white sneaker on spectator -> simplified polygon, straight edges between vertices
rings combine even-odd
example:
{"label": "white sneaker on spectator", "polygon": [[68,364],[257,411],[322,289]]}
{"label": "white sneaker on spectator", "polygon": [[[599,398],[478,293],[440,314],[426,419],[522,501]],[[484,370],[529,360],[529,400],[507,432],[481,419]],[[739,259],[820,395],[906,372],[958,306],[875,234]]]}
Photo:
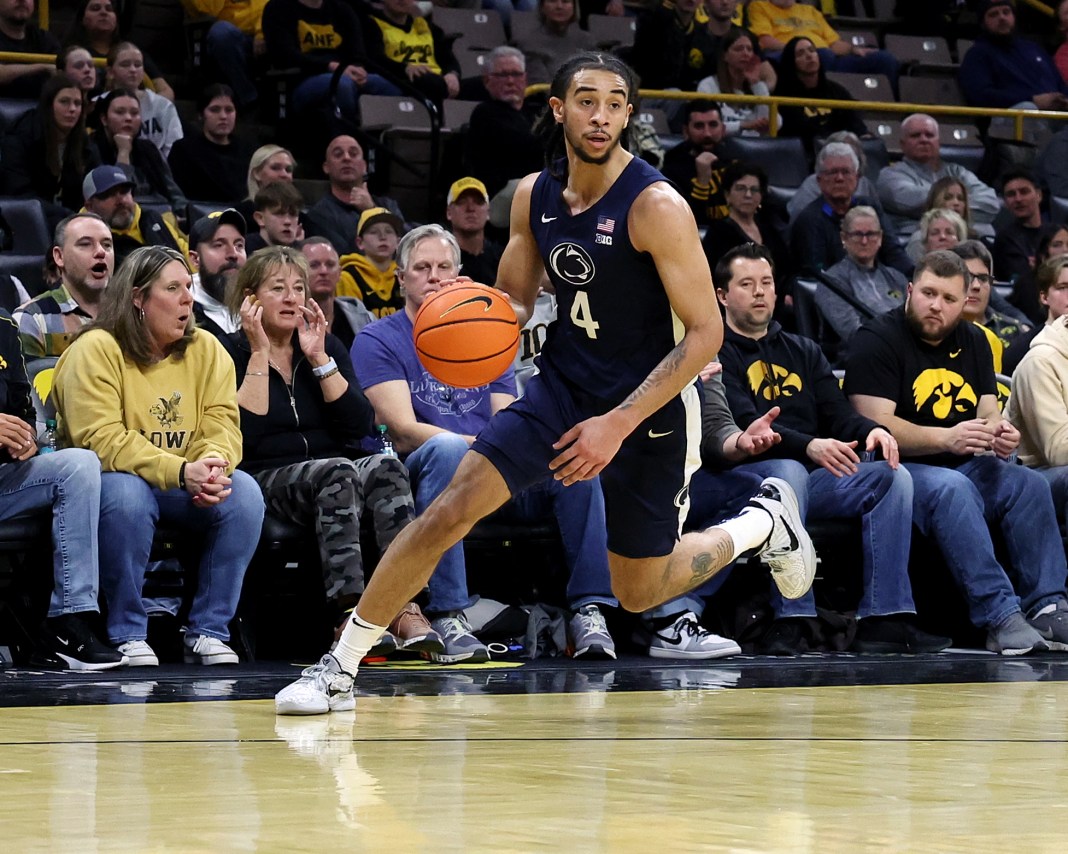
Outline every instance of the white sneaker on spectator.
{"label": "white sneaker on spectator", "polygon": [[122,643],[117,647],[117,651],[127,658],[127,666],[133,667],[138,666],[159,666],[159,661],[157,655],[145,640],[132,640]]}
{"label": "white sneaker on spectator", "polygon": [[673,659],[715,659],[740,654],[740,646],[733,640],[716,635],[702,627],[696,614],[690,610],[679,616],[671,625],[653,632],[648,652],[650,657]]}
{"label": "white sneaker on spectator", "polygon": [[239,656],[225,643],[219,639],[207,636],[191,636],[187,634],[184,639],[184,659],[186,664],[218,665],[223,664],[239,664]]}

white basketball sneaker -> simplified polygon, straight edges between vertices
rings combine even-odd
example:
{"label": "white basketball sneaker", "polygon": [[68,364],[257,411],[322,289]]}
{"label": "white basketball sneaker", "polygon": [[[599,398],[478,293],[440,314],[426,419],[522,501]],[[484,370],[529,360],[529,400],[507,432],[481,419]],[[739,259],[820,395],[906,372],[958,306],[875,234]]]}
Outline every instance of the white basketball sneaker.
{"label": "white basketball sneaker", "polygon": [[816,554],[810,538],[800,517],[796,495],[788,483],[780,478],[765,478],[757,494],[748,502],[765,510],[772,516],[773,526],[771,534],[757,554],[771,569],[772,578],[785,598],[796,599],[808,592],[813,582],[816,565]]}
{"label": "white basketball sneaker", "polygon": [[353,710],[355,706],[353,691],[353,676],[342,670],[336,658],[330,654],[325,654],[319,663],[304,669],[300,678],[277,693],[275,699],[276,715],[314,715]]}

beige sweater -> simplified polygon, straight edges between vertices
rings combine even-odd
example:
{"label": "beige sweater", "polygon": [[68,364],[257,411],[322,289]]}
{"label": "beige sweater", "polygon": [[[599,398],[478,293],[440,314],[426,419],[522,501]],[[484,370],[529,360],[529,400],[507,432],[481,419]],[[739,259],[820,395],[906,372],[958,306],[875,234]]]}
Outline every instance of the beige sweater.
{"label": "beige sweater", "polygon": [[1041,330],[1032,342],[1028,351],[1013,374],[1012,390],[1005,414],[1021,433],[1019,455],[1022,462],[1031,467],[1060,466],[1068,465],[1068,324],[1068,317],[1061,317]]}

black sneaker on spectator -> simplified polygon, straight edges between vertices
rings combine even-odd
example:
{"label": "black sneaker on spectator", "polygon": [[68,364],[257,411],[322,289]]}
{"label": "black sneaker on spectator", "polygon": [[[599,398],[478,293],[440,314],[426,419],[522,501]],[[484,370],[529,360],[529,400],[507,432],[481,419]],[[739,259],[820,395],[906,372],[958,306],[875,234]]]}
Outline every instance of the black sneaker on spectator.
{"label": "black sneaker on spectator", "polygon": [[896,615],[866,617],[858,621],[856,634],[851,649],[856,652],[874,654],[916,654],[941,652],[953,644],[951,638],[932,635],[919,629],[906,616]]}
{"label": "black sneaker on spectator", "polygon": [[797,656],[806,651],[807,647],[805,633],[805,618],[781,618],[774,621],[764,636],[761,642],[761,647],[763,654],[775,656],[788,657]]}
{"label": "black sneaker on spectator", "polygon": [[1062,599],[1053,604],[1048,606],[1031,618],[1029,622],[1042,637],[1051,651],[1068,651],[1068,601]]}
{"label": "black sneaker on spectator", "polygon": [[84,671],[97,671],[110,669],[127,664],[127,657],[102,643],[94,634],[85,615],[80,613],[72,613],[46,619],[42,628],[42,640],[48,654],[64,664],[66,669]]}

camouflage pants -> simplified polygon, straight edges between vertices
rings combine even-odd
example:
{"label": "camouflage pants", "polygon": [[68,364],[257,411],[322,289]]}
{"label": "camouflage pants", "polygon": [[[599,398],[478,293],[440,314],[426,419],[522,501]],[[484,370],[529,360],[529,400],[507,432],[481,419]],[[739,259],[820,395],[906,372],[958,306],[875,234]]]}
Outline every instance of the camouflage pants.
{"label": "camouflage pants", "polygon": [[396,458],[377,454],[355,460],[332,458],[299,463],[262,472],[254,476],[262,490],[268,515],[316,526],[324,585],[328,600],[360,595],[366,586],[360,538],[362,516],[367,509],[372,513],[373,527],[379,548],[384,551],[414,516],[414,507],[406,467]]}

